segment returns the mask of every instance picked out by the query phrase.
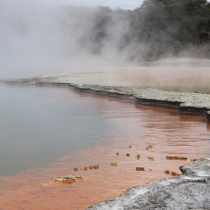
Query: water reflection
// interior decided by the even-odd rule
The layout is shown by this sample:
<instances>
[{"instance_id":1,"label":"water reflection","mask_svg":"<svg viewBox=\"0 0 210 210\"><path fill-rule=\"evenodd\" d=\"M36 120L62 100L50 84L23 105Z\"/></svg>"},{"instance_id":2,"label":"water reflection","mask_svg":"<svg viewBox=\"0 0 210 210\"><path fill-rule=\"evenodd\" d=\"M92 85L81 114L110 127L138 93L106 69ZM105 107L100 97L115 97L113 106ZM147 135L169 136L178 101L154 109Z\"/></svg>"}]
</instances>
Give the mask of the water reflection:
<instances>
[{"instance_id":1,"label":"water reflection","mask_svg":"<svg viewBox=\"0 0 210 210\"><path fill-rule=\"evenodd\" d=\"M93 142L103 137L108 136L112 129L109 125L105 123L101 117L96 112L94 107L90 104L85 104L83 100L78 94L71 92L65 87L59 86L12 86L0 85L0 92L1 101L0 106L1 113L0 130L0 141L1 145L0 150L0 176L13 174L28 168L41 167L45 166L50 163L54 159L58 157L69 153L78 149L84 148L93 144ZM96 130L100 130L100 132L95 132Z\"/></svg>"}]
</instances>

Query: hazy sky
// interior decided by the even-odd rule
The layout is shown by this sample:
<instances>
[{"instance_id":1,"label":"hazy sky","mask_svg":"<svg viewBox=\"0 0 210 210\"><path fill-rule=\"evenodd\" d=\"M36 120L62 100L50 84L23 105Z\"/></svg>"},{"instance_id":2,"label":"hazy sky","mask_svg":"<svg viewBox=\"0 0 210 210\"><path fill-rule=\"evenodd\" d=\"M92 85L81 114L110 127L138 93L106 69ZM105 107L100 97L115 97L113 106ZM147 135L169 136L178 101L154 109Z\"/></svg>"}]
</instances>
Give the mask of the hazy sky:
<instances>
[{"instance_id":1,"label":"hazy sky","mask_svg":"<svg viewBox=\"0 0 210 210\"><path fill-rule=\"evenodd\" d=\"M107 1L101 0L41 0L39 1L55 5L66 5L87 6L92 7L101 5L102 6L108 6L112 8L117 8L130 9L134 9L138 7L142 4L143 0L105 0Z\"/></svg>"}]
</instances>

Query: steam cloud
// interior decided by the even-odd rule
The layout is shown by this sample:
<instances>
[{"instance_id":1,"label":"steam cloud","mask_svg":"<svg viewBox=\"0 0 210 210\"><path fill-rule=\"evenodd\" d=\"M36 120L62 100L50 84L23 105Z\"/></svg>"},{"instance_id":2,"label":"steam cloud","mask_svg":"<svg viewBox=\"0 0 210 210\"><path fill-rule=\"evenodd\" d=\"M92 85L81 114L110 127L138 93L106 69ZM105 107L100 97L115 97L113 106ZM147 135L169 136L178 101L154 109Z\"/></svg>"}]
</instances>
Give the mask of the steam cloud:
<instances>
[{"instance_id":1,"label":"steam cloud","mask_svg":"<svg viewBox=\"0 0 210 210\"><path fill-rule=\"evenodd\" d=\"M0 78L30 76L40 74L59 73L81 71L90 71L99 70L102 66L105 68L116 63L122 63L126 60L127 54L131 45L127 48L122 47L122 41L128 29L128 22L122 14L124 10L119 10L119 14L113 17L111 9L107 8L82 8L66 6L52 6L41 3L34 0L26 1L28 0L0 0L0 28ZM107 13L109 15L107 20Z\"/></svg>"},{"instance_id":2,"label":"steam cloud","mask_svg":"<svg viewBox=\"0 0 210 210\"><path fill-rule=\"evenodd\" d=\"M141 7L132 11L119 9L113 10L107 7L98 7L92 8L69 6L55 6L42 3L37 0L0 0L0 78L13 78L31 76L35 76L39 74L52 74L74 72L97 71L106 70L116 66L138 64L142 61L151 60L178 55L183 57L190 53L195 57L193 53L202 57L203 54L209 55L205 52L210 52L208 45L201 45L201 47L192 47L189 45L185 53L185 48L172 37L182 34L178 32L179 27L171 27L171 23L167 19L168 16L162 11L161 7L155 10L149 5L152 1L145 1ZM162 25L155 28L157 18ZM202 32L202 36L207 36L207 33ZM162 27L168 33L163 33Z\"/></svg>"}]
</instances>

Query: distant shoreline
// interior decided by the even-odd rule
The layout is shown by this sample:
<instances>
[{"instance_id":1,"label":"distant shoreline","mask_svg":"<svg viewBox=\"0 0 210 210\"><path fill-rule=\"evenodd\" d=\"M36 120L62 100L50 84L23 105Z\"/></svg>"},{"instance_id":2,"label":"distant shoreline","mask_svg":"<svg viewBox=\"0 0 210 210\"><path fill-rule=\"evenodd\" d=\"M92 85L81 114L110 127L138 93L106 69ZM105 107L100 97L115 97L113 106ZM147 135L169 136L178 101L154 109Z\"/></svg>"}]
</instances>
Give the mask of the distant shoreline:
<instances>
[{"instance_id":1,"label":"distant shoreline","mask_svg":"<svg viewBox=\"0 0 210 210\"><path fill-rule=\"evenodd\" d=\"M199 93L191 92L180 92L166 91L157 89L140 87L115 86L93 85L89 84L69 83L64 80L56 81L57 76L51 77L47 77L39 76L35 77L23 79L4 81L5 83L14 84L42 85L66 85L74 88L81 91L89 92L102 95L122 97L133 97L137 103L156 106L169 107L176 108L182 113L201 115L206 115L208 120L210 120L210 94Z\"/></svg>"}]
</instances>

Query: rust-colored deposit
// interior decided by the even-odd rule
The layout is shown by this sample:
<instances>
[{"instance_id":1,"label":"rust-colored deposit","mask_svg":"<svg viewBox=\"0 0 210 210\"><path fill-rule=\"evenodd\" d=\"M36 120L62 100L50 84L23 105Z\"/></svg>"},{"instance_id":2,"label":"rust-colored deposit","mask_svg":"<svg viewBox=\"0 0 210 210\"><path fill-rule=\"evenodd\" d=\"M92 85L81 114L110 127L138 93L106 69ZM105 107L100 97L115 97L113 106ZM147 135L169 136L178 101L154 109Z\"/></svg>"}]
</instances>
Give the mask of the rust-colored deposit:
<instances>
[{"instance_id":1,"label":"rust-colored deposit","mask_svg":"<svg viewBox=\"0 0 210 210\"><path fill-rule=\"evenodd\" d=\"M13 210L21 209L40 210L68 209L75 210L86 209L87 207L103 200L110 199L123 193L126 189L162 178L180 175L179 166L189 162L194 159L205 157L209 156L209 133L205 123L205 117L183 115L179 115L177 110L145 106L130 103L124 103L122 98L118 100L113 99L112 107L113 112L104 112L104 117L108 118L112 115L112 122L117 128L117 132L112 133L109 137L103 139L99 139L95 145L82 150L76 151L67 156L61 157L47 168L41 168L31 169L10 177L0 177L0 209ZM52 181L53 177L64 177L80 175L83 179L76 179L70 183ZM187 157L185 161L178 159L171 158L168 160L165 156L170 156ZM148 145L151 145L147 150Z\"/></svg>"}]
</instances>

